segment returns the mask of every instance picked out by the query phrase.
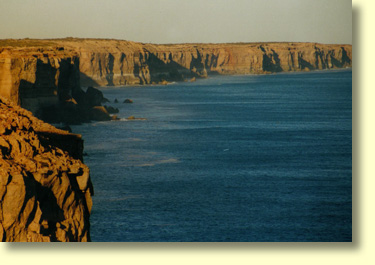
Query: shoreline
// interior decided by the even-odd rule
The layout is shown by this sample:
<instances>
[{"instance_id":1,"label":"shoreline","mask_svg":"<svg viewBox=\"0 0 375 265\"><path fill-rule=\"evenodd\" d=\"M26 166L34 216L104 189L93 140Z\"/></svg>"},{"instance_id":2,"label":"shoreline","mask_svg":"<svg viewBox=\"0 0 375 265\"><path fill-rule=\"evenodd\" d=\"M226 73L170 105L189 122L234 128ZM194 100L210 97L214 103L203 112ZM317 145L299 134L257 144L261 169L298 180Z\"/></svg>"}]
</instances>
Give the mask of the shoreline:
<instances>
[{"instance_id":1,"label":"shoreline","mask_svg":"<svg viewBox=\"0 0 375 265\"><path fill-rule=\"evenodd\" d=\"M96 88L102 90L100 91L104 91L107 89L129 88L134 87L134 88L145 87L161 87L175 84L186 83L193 83L202 80L220 77L224 78L227 77L235 77L258 76L280 75L291 74L310 74L334 72L348 71L352 71L352 67L348 67L344 68L324 69L317 69L309 71L291 71L285 72L287 71L273 73L247 74L221 74L211 75L206 77L198 78L194 82L188 81L176 81L170 82L166 84L146 84L126 85L104 86L97 86ZM87 89L88 87L83 86L82 88Z\"/></svg>"}]
</instances>

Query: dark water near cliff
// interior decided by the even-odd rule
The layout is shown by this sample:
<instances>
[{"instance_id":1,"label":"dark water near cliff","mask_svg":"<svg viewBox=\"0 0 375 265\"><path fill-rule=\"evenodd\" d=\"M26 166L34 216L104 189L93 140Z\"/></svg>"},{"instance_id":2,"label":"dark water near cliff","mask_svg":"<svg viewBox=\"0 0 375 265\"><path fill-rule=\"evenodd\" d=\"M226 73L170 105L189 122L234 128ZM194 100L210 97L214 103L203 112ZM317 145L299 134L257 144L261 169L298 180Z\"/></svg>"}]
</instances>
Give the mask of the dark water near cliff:
<instances>
[{"instance_id":1,"label":"dark water near cliff","mask_svg":"<svg viewBox=\"0 0 375 265\"><path fill-rule=\"evenodd\" d=\"M83 134L85 141L85 162L90 168L95 189L94 204L91 219L93 241L351 241L352 225L352 88L352 70L331 71L254 76L217 77L198 81L194 83L181 83L163 86L113 88L103 88L104 95L113 102L116 97L121 103L111 105L120 108L120 118L131 116L148 118L144 121L133 121L99 122L72 127L74 132ZM133 98L134 104L121 104L125 98Z\"/></svg>"}]
</instances>

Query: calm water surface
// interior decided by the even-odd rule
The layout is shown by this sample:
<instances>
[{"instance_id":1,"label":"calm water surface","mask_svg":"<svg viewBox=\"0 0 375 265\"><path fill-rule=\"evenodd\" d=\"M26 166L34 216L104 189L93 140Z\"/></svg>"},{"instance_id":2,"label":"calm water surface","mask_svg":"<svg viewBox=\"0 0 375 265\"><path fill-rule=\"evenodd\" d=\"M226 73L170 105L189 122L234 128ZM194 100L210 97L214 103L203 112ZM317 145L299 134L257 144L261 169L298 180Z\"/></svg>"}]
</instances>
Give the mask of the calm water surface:
<instances>
[{"instance_id":1,"label":"calm water surface","mask_svg":"<svg viewBox=\"0 0 375 265\"><path fill-rule=\"evenodd\" d=\"M85 141L85 162L90 168L95 191L94 202L91 219L91 235L93 241L340 241L352 241L352 70L314 72L255 76L221 76L202 80L192 83L179 83L163 86L101 88L104 94L110 101L109 105L120 108L120 121L96 122L72 127L74 132L83 134ZM131 121L124 119L131 115L148 119ZM133 99L134 104L122 104L125 98ZM113 103L116 97L120 103Z\"/></svg>"}]
</instances>

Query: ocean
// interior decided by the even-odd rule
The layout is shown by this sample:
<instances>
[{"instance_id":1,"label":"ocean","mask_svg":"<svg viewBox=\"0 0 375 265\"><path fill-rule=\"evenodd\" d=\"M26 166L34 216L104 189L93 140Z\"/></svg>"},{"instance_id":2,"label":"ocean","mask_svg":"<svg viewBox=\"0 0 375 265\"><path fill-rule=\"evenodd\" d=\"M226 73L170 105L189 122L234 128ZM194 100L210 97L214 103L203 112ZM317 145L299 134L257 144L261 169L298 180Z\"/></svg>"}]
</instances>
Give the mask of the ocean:
<instances>
[{"instance_id":1,"label":"ocean","mask_svg":"<svg viewBox=\"0 0 375 265\"><path fill-rule=\"evenodd\" d=\"M300 73L286 73L266 75L220 76L166 85L117 87L105 87L99 88L110 101L107 105L119 108L118 121L96 122L72 126L73 132L83 135L85 147L84 161L90 168L94 191L91 221L91 236L93 241L108 242L352 242L352 69ZM122 103L126 98L134 100L132 104ZM129 116L146 119L127 120Z\"/></svg>"}]
</instances>

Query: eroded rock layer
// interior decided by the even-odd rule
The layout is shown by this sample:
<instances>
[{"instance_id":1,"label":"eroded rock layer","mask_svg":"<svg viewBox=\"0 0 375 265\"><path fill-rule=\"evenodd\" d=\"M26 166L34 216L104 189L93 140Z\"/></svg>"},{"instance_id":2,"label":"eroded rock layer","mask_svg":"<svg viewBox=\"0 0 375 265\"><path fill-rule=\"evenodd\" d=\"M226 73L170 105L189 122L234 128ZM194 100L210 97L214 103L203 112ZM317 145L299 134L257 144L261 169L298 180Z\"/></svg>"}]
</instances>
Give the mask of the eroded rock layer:
<instances>
[{"instance_id":1,"label":"eroded rock layer","mask_svg":"<svg viewBox=\"0 0 375 265\"><path fill-rule=\"evenodd\" d=\"M217 74L260 74L293 71L306 71L350 67L352 62L352 45L329 45L314 43L248 43L226 44L181 44L165 45L145 44L126 41L112 40L98 40L90 39L81 41L65 39L60 40L59 44L77 52L80 59L81 85L99 85L104 86L138 84L146 84L161 83L165 81L180 81Z\"/></svg>"},{"instance_id":2,"label":"eroded rock layer","mask_svg":"<svg viewBox=\"0 0 375 265\"><path fill-rule=\"evenodd\" d=\"M42 107L58 105L59 102L70 99L74 94L79 92L80 88L80 84L79 57L72 51L65 51L63 47L16 47L0 48L0 96L7 98L14 102L35 113Z\"/></svg>"},{"instance_id":3,"label":"eroded rock layer","mask_svg":"<svg viewBox=\"0 0 375 265\"><path fill-rule=\"evenodd\" d=\"M7 99L0 98L0 233L0 241L33 242L63 241L90 241L89 225L89 217L92 205L93 188L91 182L88 168L82 161L83 142L80 136L60 130L33 117L30 112L11 103Z\"/></svg>"},{"instance_id":4,"label":"eroded rock layer","mask_svg":"<svg viewBox=\"0 0 375 265\"><path fill-rule=\"evenodd\" d=\"M31 111L39 117L52 122L80 122L90 119L95 110L88 109L81 87L98 86L165 84L172 81L186 81L217 74L261 74L291 71L304 71L350 67L352 63L352 45L329 45L314 43L243 43L221 44L173 44L169 45L147 44L128 41L101 39L79 39L67 38L48 40L0 40L0 95L7 98Z\"/></svg>"},{"instance_id":5,"label":"eroded rock layer","mask_svg":"<svg viewBox=\"0 0 375 265\"><path fill-rule=\"evenodd\" d=\"M102 85L150 84L162 81L174 81L194 77L202 77L214 74L258 74L288 71L302 71L350 67L352 63L352 45L306 43L246 43L212 44L172 44L168 45L139 43L130 41L99 39L76 39L68 38L49 40L0 40L0 70L5 76L0 76L0 86L9 85L17 86L21 82L27 82L37 87L45 85L53 88L51 92L58 90L63 91L74 90L79 84L78 74L83 86ZM16 58L29 58L19 62ZM46 74L50 78L41 78ZM43 80L41 84L36 79Z\"/></svg>"}]
</instances>

